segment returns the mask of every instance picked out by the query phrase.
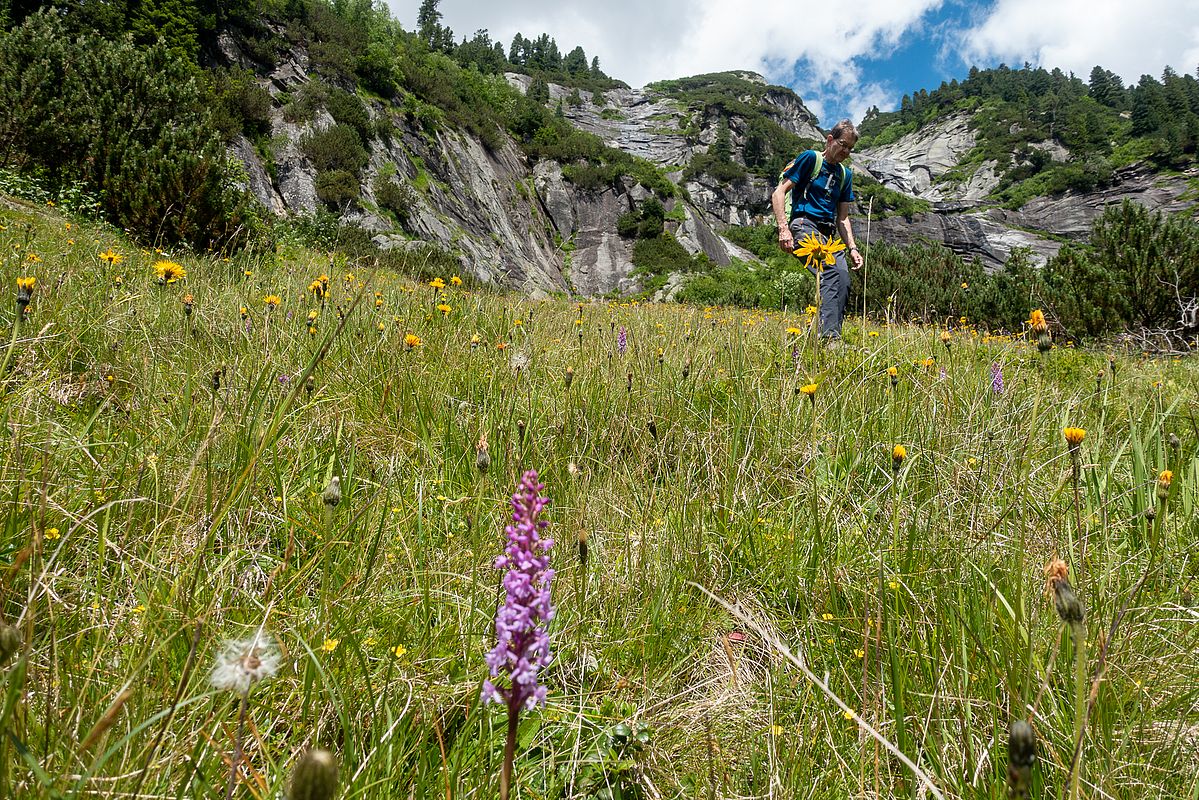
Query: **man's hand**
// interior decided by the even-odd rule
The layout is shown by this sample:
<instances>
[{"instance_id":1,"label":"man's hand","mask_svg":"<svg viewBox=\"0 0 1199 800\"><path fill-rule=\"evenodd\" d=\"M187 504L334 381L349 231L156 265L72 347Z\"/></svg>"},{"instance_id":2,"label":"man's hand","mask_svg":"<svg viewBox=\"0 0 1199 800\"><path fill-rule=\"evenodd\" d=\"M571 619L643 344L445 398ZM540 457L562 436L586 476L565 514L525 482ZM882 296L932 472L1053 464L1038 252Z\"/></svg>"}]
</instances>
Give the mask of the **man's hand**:
<instances>
[{"instance_id":1,"label":"man's hand","mask_svg":"<svg viewBox=\"0 0 1199 800\"><path fill-rule=\"evenodd\" d=\"M864 264L864 260L859 250L855 247L849 249L849 253L852 263L852 269L856 270L861 268Z\"/></svg>"},{"instance_id":2,"label":"man's hand","mask_svg":"<svg viewBox=\"0 0 1199 800\"><path fill-rule=\"evenodd\" d=\"M796 247L792 233L788 227L783 226L779 228L778 237L778 244L781 249L788 253L792 253Z\"/></svg>"}]
</instances>

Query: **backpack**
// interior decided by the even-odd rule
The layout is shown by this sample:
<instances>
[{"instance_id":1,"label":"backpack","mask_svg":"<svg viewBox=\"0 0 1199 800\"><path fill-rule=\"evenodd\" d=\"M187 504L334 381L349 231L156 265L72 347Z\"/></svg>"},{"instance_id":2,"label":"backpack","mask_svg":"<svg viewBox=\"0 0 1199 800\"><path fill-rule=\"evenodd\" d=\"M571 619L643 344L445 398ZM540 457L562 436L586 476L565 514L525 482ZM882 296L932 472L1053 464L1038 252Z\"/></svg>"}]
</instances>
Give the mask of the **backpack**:
<instances>
[{"instance_id":1,"label":"backpack","mask_svg":"<svg viewBox=\"0 0 1199 800\"><path fill-rule=\"evenodd\" d=\"M814 150L804 152L813 152L815 156L813 167L807 179L802 188L802 197L806 201L808 189L813 181L817 178L823 165L823 153ZM784 203L784 216L787 220L791 220L792 198L792 192L787 192ZM801 152L779 175L779 184L783 180L786 172L791 169L803 154ZM840 171L840 180L843 185L846 178L845 164L838 164Z\"/></svg>"}]
</instances>

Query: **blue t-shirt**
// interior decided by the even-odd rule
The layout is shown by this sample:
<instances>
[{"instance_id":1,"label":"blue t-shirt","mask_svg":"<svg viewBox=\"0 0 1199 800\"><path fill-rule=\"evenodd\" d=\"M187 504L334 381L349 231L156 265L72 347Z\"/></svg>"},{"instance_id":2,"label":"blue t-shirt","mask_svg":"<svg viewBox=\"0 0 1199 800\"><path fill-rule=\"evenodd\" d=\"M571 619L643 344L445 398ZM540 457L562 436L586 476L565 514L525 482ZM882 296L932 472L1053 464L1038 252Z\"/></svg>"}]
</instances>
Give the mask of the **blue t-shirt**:
<instances>
[{"instance_id":1,"label":"blue t-shirt","mask_svg":"<svg viewBox=\"0 0 1199 800\"><path fill-rule=\"evenodd\" d=\"M784 173L784 178L793 181L791 219L801 216L823 222L834 222L837 217L837 204L855 201L852 185L852 170L844 165L832 165L825 159L817 176L808 183L816 156L814 149L801 153ZM803 189L806 185L807 189L806 200Z\"/></svg>"}]
</instances>

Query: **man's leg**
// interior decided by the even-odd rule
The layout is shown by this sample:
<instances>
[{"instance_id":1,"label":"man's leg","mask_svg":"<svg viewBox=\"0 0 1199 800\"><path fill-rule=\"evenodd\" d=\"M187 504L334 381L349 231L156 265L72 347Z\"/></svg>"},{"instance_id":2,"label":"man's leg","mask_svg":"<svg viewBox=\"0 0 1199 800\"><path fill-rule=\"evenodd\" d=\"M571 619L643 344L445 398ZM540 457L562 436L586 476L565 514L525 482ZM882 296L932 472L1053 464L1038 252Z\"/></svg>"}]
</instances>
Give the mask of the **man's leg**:
<instances>
[{"instance_id":1,"label":"man's leg","mask_svg":"<svg viewBox=\"0 0 1199 800\"><path fill-rule=\"evenodd\" d=\"M842 251L835 255L836 262L834 266L826 266L820 277L821 298L820 321L820 337L825 338L839 338L845 313L847 309L850 281L849 271Z\"/></svg>"}]
</instances>

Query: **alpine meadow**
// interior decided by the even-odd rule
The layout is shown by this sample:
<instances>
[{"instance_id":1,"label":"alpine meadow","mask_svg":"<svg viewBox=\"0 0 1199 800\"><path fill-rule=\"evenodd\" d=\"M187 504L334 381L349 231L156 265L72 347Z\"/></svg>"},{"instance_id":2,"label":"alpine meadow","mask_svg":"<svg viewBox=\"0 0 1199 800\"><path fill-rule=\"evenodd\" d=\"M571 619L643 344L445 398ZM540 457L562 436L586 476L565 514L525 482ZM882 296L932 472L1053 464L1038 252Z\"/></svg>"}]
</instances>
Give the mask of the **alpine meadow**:
<instances>
[{"instance_id":1,"label":"alpine meadow","mask_svg":"<svg viewBox=\"0 0 1199 800\"><path fill-rule=\"evenodd\" d=\"M1192 353L1199 344L1199 79L1172 72L1128 86L1099 66L1088 84L1059 70L990 68L865 116L854 161L855 233L867 263L854 282L839 347L817 337L821 282L845 243L812 235L791 254L779 251L768 198L782 168L825 136L795 93L747 73L700 75L629 89L578 46L564 55L550 36L457 38L428 0L413 32L366 0L0 4L0 554L0 798L233 800L487 800L1199 798L1199 374ZM932 140L953 160L928 167Z\"/></svg>"}]
</instances>

